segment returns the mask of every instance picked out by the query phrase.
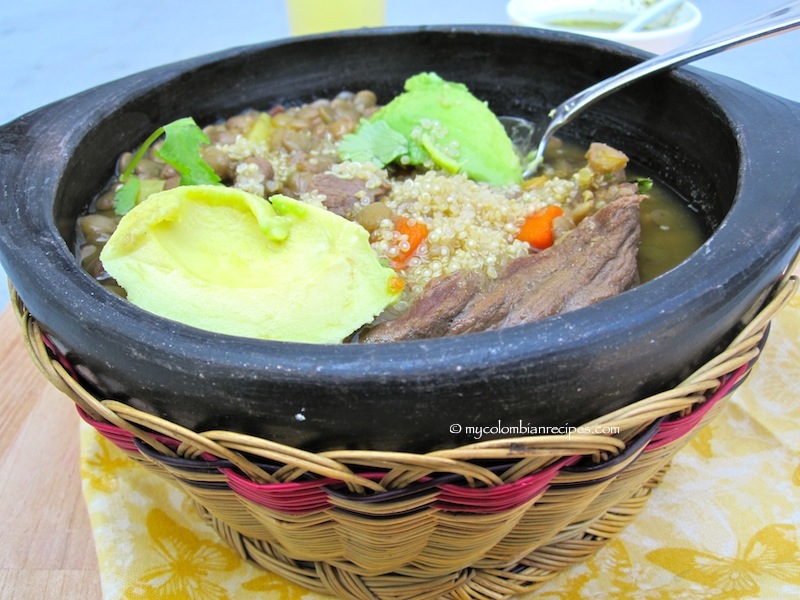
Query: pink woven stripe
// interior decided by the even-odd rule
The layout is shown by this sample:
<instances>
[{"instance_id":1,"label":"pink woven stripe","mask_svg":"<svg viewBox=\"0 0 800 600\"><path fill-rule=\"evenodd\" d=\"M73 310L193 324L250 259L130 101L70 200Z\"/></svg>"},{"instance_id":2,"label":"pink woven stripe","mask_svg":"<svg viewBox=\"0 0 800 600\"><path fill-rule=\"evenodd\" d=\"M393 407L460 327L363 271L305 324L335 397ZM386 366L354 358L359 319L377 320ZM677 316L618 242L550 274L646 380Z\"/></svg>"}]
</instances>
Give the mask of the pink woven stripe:
<instances>
[{"instance_id":1,"label":"pink woven stripe","mask_svg":"<svg viewBox=\"0 0 800 600\"><path fill-rule=\"evenodd\" d=\"M231 469L223 469L227 479L229 487L240 496L252 502L273 510L290 514L304 514L322 511L330 506L328 496L323 487L327 485L332 485L341 482L331 478L324 478L306 482L299 482L260 484L249 479Z\"/></svg>"},{"instance_id":2,"label":"pink woven stripe","mask_svg":"<svg viewBox=\"0 0 800 600\"><path fill-rule=\"evenodd\" d=\"M132 434L110 423L100 422L93 419L84 411L79 407L77 407L78 412L82 419L94 428L106 439L127 453L137 454L138 450L133 440Z\"/></svg>"},{"instance_id":3,"label":"pink woven stripe","mask_svg":"<svg viewBox=\"0 0 800 600\"><path fill-rule=\"evenodd\" d=\"M136 454L140 454L135 442L135 436L129 432L110 423L97 421L93 419L84 411L80 407L76 406L78 412L82 419L94 428L105 438L124 451ZM174 451L180 446L180 442L170 437L154 433L149 434L156 440ZM200 459L207 462L213 462L219 460L217 457L207 453L200 454Z\"/></svg>"},{"instance_id":4,"label":"pink woven stripe","mask_svg":"<svg viewBox=\"0 0 800 600\"><path fill-rule=\"evenodd\" d=\"M563 458L541 471L524 477L515 482L488 488L473 488L450 484L439 485L441 491L434 505L441 510L449 512L464 512L488 514L508 511L523 505L542 494L547 490L551 481L563 467L575 463L580 457L575 456Z\"/></svg>"},{"instance_id":5,"label":"pink woven stripe","mask_svg":"<svg viewBox=\"0 0 800 600\"><path fill-rule=\"evenodd\" d=\"M697 427L704 416L716 403L729 394L736 384L748 371L749 365L744 365L722 380L720 386L713 395L687 415L677 419L664 421L644 451L651 451L673 442L687 435Z\"/></svg>"},{"instance_id":6,"label":"pink woven stripe","mask_svg":"<svg viewBox=\"0 0 800 600\"><path fill-rule=\"evenodd\" d=\"M419 482L433 486L424 491L431 496L427 505L446 512L483 514L507 512L530 502L546 491L560 470L579 461L582 456L563 457L544 470L526 476L515 482L492 487L473 487L450 483L434 485L436 477L425 478ZM342 487L343 481L331 478L321 478L305 481L259 484L232 469L219 467L230 489L243 498L277 512L296 515L323 511L334 507L328 487ZM646 447L645 451L653 450L682 438L696 428L704 416L718 401L726 396L749 369L746 365L721 380L721 385L713 395L685 417L664 421ZM79 415L108 440L127 453L139 452L132 434L112 424L96 421L78 407ZM353 496L354 501L389 503L403 500L404 495L382 497ZM179 446L179 441L154 433L154 438L173 450ZM376 481L382 479L386 473L376 472L358 475ZM205 462L212 463L220 459L207 454L200 458ZM417 493L409 489L409 494Z\"/></svg>"},{"instance_id":7,"label":"pink woven stripe","mask_svg":"<svg viewBox=\"0 0 800 600\"><path fill-rule=\"evenodd\" d=\"M492 487L474 488L452 484L444 484L433 487L438 493L432 494L428 505L447 512L494 513L508 511L523 505L544 492L561 468L577 461L580 457L566 457L540 472L525 477L513 483ZM306 514L325 510L333 506L325 486L341 485L341 481L329 478L325 478L307 482L276 483L259 484L230 469L224 469L230 488L245 499L275 511L293 514ZM359 475L376 481L382 478L385 473L369 473Z\"/></svg>"}]
</instances>

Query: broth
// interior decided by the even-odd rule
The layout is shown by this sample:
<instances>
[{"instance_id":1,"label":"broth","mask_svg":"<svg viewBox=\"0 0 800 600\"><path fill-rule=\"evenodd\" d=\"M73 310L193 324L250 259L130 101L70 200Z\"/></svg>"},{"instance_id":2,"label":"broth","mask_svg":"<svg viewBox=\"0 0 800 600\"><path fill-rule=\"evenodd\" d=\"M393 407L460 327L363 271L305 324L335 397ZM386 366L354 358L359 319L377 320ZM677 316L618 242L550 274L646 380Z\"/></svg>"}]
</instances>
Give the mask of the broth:
<instances>
[{"instance_id":1,"label":"broth","mask_svg":"<svg viewBox=\"0 0 800 600\"><path fill-rule=\"evenodd\" d=\"M641 282L650 280L676 267L698 249L705 241L707 237L698 214L682 199L665 185L656 182L649 194L650 198L640 206L641 226L641 239L638 257L638 266Z\"/></svg>"},{"instance_id":2,"label":"broth","mask_svg":"<svg viewBox=\"0 0 800 600\"><path fill-rule=\"evenodd\" d=\"M701 217L690 206L688 202L653 174L638 168L634 164L627 169L630 179L650 179L653 183L652 188L646 194L650 197L640 205L641 238L637 260L640 280L644 282L651 280L675 267L697 250L706 241L707 235ZM556 174L564 174L580 165L584 160L585 146L571 141L557 140L552 149L548 148L546 160L550 161Z\"/></svg>"}]
</instances>

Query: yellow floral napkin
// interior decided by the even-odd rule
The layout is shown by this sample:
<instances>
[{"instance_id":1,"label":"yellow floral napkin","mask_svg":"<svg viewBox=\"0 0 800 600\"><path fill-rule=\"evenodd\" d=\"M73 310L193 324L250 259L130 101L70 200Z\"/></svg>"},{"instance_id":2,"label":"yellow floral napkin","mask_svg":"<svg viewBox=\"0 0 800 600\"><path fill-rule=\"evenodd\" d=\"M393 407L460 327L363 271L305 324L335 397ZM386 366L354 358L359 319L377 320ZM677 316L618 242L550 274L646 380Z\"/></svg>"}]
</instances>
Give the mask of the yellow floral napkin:
<instances>
[{"instance_id":1,"label":"yellow floral napkin","mask_svg":"<svg viewBox=\"0 0 800 600\"><path fill-rule=\"evenodd\" d=\"M665 479L634 523L590 560L566 571L526 598L608 598L646 600L665 599L800 598L800 343L800 296L796 296L776 318L762 358L718 418L679 453ZM198 516L191 501L177 488L127 458L86 424L82 426L81 472L98 554L105 599L211 600L240 599L314 600L322 597L239 559Z\"/></svg>"}]
</instances>

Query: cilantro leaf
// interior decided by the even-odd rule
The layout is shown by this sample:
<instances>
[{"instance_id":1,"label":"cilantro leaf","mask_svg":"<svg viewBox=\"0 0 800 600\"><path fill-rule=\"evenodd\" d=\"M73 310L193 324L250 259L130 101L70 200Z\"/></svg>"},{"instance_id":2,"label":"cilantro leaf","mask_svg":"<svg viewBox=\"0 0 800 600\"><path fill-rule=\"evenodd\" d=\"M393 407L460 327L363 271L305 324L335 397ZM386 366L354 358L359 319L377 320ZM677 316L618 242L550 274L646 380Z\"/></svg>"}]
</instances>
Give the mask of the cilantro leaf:
<instances>
[{"instance_id":1,"label":"cilantro leaf","mask_svg":"<svg viewBox=\"0 0 800 600\"><path fill-rule=\"evenodd\" d=\"M117 191L114 196L114 212L118 215L123 215L129 212L136 205L139 194L140 186L140 180L136 177L132 177L121 187Z\"/></svg>"},{"instance_id":2,"label":"cilantro leaf","mask_svg":"<svg viewBox=\"0 0 800 600\"><path fill-rule=\"evenodd\" d=\"M357 162L364 162L371 161L382 167L408 152L408 143L404 135L391 128L385 121L379 121L372 122L362 118L356 133L345 135L339 145L339 153L342 159Z\"/></svg>"},{"instance_id":3,"label":"cilantro leaf","mask_svg":"<svg viewBox=\"0 0 800 600\"><path fill-rule=\"evenodd\" d=\"M200 147L210 142L207 137L191 117L185 117L164 126L165 138L163 146L155 153L161 158L172 166L181 176L181 185L192 185L215 184L220 183L221 179L202 158Z\"/></svg>"},{"instance_id":4,"label":"cilantro leaf","mask_svg":"<svg viewBox=\"0 0 800 600\"><path fill-rule=\"evenodd\" d=\"M126 168L119 178L120 182L125 183L130 176L134 173L136 167L152 144L162 135L164 131L163 127L159 127L147 138L134 155Z\"/></svg>"},{"instance_id":5,"label":"cilantro leaf","mask_svg":"<svg viewBox=\"0 0 800 600\"><path fill-rule=\"evenodd\" d=\"M651 190L653 186L653 182L651 178L637 178L636 182L638 186L638 194L647 194Z\"/></svg>"},{"instance_id":6,"label":"cilantro leaf","mask_svg":"<svg viewBox=\"0 0 800 600\"><path fill-rule=\"evenodd\" d=\"M116 214L123 215L130 211L137 203L152 194L164 188L164 180L141 180L133 175L136 167L149 149L164 134L165 140L161 150L155 153L175 169L181 176L181 185L220 184L220 178L203 159L200 150L201 145L210 143L208 138L190 116L175 121L154 131L139 148L124 171L119 177L119 181L124 184L114 195L114 210Z\"/></svg>"}]
</instances>

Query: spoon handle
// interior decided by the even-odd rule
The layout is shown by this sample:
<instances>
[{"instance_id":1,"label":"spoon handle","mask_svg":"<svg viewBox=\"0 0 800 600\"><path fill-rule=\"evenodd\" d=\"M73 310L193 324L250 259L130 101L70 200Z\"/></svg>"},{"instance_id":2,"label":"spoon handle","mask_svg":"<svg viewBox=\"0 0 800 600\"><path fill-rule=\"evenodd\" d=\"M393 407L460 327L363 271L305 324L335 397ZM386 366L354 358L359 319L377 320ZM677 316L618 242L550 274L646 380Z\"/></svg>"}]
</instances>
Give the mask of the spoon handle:
<instances>
[{"instance_id":1,"label":"spoon handle","mask_svg":"<svg viewBox=\"0 0 800 600\"><path fill-rule=\"evenodd\" d=\"M764 14L711 35L695 43L688 44L661 55L657 55L618 74L599 82L570 98L551 111L548 116L549 121L536 151L537 161L543 156L546 144L555 131L572 120L586 108L599 100L639 79L669 68L677 66L767 37L800 27L800 0L794 0Z\"/></svg>"}]
</instances>

